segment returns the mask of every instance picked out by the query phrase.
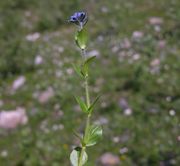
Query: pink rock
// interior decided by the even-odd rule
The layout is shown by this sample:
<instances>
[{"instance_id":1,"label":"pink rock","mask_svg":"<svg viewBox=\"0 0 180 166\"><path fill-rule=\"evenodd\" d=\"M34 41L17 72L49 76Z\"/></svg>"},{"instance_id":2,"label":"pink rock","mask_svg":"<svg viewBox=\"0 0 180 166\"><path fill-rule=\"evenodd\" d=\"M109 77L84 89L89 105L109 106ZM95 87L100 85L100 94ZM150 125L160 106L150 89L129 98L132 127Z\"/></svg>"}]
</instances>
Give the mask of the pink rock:
<instances>
[{"instance_id":1,"label":"pink rock","mask_svg":"<svg viewBox=\"0 0 180 166\"><path fill-rule=\"evenodd\" d=\"M98 56L96 57L100 56L100 52L97 50L93 50L89 52L87 52L87 56L89 57L94 56Z\"/></svg>"},{"instance_id":2,"label":"pink rock","mask_svg":"<svg viewBox=\"0 0 180 166\"><path fill-rule=\"evenodd\" d=\"M119 46L116 45L112 47L112 51L113 53L117 53L119 49Z\"/></svg>"},{"instance_id":3,"label":"pink rock","mask_svg":"<svg viewBox=\"0 0 180 166\"><path fill-rule=\"evenodd\" d=\"M151 74L156 74L160 72L160 61L161 63L160 59L156 58L154 59L150 62L150 70Z\"/></svg>"},{"instance_id":4,"label":"pink rock","mask_svg":"<svg viewBox=\"0 0 180 166\"><path fill-rule=\"evenodd\" d=\"M43 63L43 58L39 55L37 55L34 61L35 65L39 65Z\"/></svg>"},{"instance_id":5,"label":"pink rock","mask_svg":"<svg viewBox=\"0 0 180 166\"><path fill-rule=\"evenodd\" d=\"M54 95L54 91L50 86L48 89L44 91L39 94L38 95L38 101L43 104L43 103L47 103Z\"/></svg>"},{"instance_id":6,"label":"pink rock","mask_svg":"<svg viewBox=\"0 0 180 166\"><path fill-rule=\"evenodd\" d=\"M177 137L177 141L179 141L180 143L180 135L178 136Z\"/></svg>"},{"instance_id":7,"label":"pink rock","mask_svg":"<svg viewBox=\"0 0 180 166\"><path fill-rule=\"evenodd\" d=\"M67 68L66 72L67 72L68 75L72 75L74 71L72 68Z\"/></svg>"},{"instance_id":8,"label":"pink rock","mask_svg":"<svg viewBox=\"0 0 180 166\"><path fill-rule=\"evenodd\" d=\"M136 53L134 54L133 54L132 58L133 60L137 60L140 59L140 54Z\"/></svg>"},{"instance_id":9,"label":"pink rock","mask_svg":"<svg viewBox=\"0 0 180 166\"><path fill-rule=\"evenodd\" d=\"M123 154L128 152L128 148L126 147L124 147L119 150L120 154Z\"/></svg>"},{"instance_id":10,"label":"pink rock","mask_svg":"<svg viewBox=\"0 0 180 166\"><path fill-rule=\"evenodd\" d=\"M24 84L26 80L27 79L23 76L19 76L13 83L12 86L12 90L15 91L24 85Z\"/></svg>"},{"instance_id":11,"label":"pink rock","mask_svg":"<svg viewBox=\"0 0 180 166\"><path fill-rule=\"evenodd\" d=\"M118 156L114 155L111 153L108 152L104 154L100 157L100 163L104 166L113 166L120 165L120 160Z\"/></svg>"},{"instance_id":12,"label":"pink rock","mask_svg":"<svg viewBox=\"0 0 180 166\"><path fill-rule=\"evenodd\" d=\"M40 33L36 32L35 33L27 35L26 38L26 40L33 42L40 38Z\"/></svg>"},{"instance_id":13,"label":"pink rock","mask_svg":"<svg viewBox=\"0 0 180 166\"><path fill-rule=\"evenodd\" d=\"M166 44L166 41L162 40L161 39L158 43L158 48L161 49L165 48Z\"/></svg>"},{"instance_id":14,"label":"pink rock","mask_svg":"<svg viewBox=\"0 0 180 166\"><path fill-rule=\"evenodd\" d=\"M128 108L124 110L124 115L128 116L132 114L132 109L130 108Z\"/></svg>"},{"instance_id":15,"label":"pink rock","mask_svg":"<svg viewBox=\"0 0 180 166\"><path fill-rule=\"evenodd\" d=\"M120 98L118 102L119 107L124 110L128 108L129 108L129 106L128 101L124 98Z\"/></svg>"},{"instance_id":16,"label":"pink rock","mask_svg":"<svg viewBox=\"0 0 180 166\"><path fill-rule=\"evenodd\" d=\"M163 23L163 19L159 17L150 17L149 19L149 23L152 25L159 25Z\"/></svg>"},{"instance_id":17,"label":"pink rock","mask_svg":"<svg viewBox=\"0 0 180 166\"><path fill-rule=\"evenodd\" d=\"M109 120L108 119L104 117L101 117L94 122L94 123L98 125L105 125L109 123Z\"/></svg>"},{"instance_id":18,"label":"pink rock","mask_svg":"<svg viewBox=\"0 0 180 166\"><path fill-rule=\"evenodd\" d=\"M135 39L139 39L143 37L144 36L143 32L139 31L134 31L132 35L132 38Z\"/></svg>"},{"instance_id":19,"label":"pink rock","mask_svg":"<svg viewBox=\"0 0 180 166\"><path fill-rule=\"evenodd\" d=\"M127 38L126 38L122 41L121 46L121 47L125 49L129 49L131 47L131 43L129 39Z\"/></svg>"},{"instance_id":20,"label":"pink rock","mask_svg":"<svg viewBox=\"0 0 180 166\"><path fill-rule=\"evenodd\" d=\"M160 60L158 58L154 58L156 59L152 60L150 64L152 67L160 65Z\"/></svg>"},{"instance_id":21,"label":"pink rock","mask_svg":"<svg viewBox=\"0 0 180 166\"><path fill-rule=\"evenodd\" d=\"M28 118L25 112L25 109L21 107L19 107L15 110L9 111L1 111L0 114L0 128L9 129L13 129L17 127L19 125L23 125L27 123L28 119Z\"/></svg>"}]
</instances>

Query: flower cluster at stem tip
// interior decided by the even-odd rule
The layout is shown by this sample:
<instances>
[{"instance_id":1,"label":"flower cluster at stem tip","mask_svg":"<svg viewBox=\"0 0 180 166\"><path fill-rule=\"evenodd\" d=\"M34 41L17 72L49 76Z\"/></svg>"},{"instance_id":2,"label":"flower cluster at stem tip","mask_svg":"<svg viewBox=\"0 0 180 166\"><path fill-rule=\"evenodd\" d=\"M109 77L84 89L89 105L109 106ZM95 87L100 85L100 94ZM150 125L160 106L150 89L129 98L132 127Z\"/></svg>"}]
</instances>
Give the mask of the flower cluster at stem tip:
<instances>
[{"instance_id":1,"label":"flower cluster at stem tip","mask_svg":"<svg viewBox=\"0 0 180 166\"><path fill-rule=\"evenodd\" d=\"M69 22L74 23L79 26L80 26L80 28L81 30L86 23L87 23L88 19L87 13L83 11L78 11L80 12L76 12L71 16L70 17Z\"/></svg>"}]
</instances>

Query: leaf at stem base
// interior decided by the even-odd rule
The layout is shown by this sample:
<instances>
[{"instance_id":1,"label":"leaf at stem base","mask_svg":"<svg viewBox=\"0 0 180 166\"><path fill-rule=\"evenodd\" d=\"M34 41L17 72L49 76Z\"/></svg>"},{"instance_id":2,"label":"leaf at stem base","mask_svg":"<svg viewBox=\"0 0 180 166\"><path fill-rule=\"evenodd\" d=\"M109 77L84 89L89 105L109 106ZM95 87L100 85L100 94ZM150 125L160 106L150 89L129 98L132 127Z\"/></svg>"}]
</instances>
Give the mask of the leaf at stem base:
<instances>
[{"instance_id":1,"label":"leaf at stem base","mask_svg":"<svg viewBox=\"0 0 180 166\"><path fill-rule=\"evenodd\" d=\"M75 166L79 166L79 162L78 164L81 153L82 149L81 147L77 147L71 152L70 156L70 160L72 165ZM86 152L84 150L84 153L82 155L82 165L84 165L87 161L88 157Z\"/></svg>"}]
</instances>

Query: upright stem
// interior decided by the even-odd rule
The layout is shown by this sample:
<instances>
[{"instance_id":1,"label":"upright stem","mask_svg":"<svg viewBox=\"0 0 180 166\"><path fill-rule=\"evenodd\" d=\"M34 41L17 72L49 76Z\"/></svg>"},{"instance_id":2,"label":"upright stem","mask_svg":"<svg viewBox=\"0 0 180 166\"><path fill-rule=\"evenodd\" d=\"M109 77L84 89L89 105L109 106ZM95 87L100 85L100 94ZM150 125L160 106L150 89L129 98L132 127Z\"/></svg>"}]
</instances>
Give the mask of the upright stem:
<instances>
[{"instance_id":1,"label":"upright stem","mask_svg":"<svg viewBox=\"0 0 180 166\"><path fill-rule=\"evenodd\" d=\"M90 105L90 101L89 92L88 79L88 75L85 79L85 87L86 99L86 103L89 109ZM88 114L87 120L86 121L86 125L84 138L88 137L87 136L87 134L90 124L90 120L91 114Z\"/></svg>"},{"instance_id":2,"label":"upright stem","mask_svg":"<svg viewBox=\"0 0 180 166\"><path fill-rule=\"evenodd\" d=\"M86 52L86 50L84 49L81 50L81 56L82 54L83 61L85 61L87 57Z\"/></svg>"},{"instance_id":3,"label":"upright stem","mask_svg":"<svg viewBox=\"0 0 180 166\"><path fill-rule=\"evenodd\" d=\"M90 106L90 102L89 91L88 79L89 77L87 72L87 75L85 77L85 91L86 99L86 103L88 107ZM83 60L86 61L87 55L86 54L86 50L84 49L82 49L82 52Z\"/></svg>"},{"instance_id":4,"label":"upright stem","mask_svg":"<svg viewBox=\"0 0 180 166\"><path fill-rule=\"evenodd\" d=\"M85 152L86 147L84 146L83 145L81 152L80 151L80 156L78 164L78 166L83 166L83 155Z\"/></svg>"},{"instance_id":5,"label":"upright stem","mask_svg":"<svg viewBox=\"0 0 180 166\"><path fill-rule=\"evenodd\" d=\"M88 76L86 76L85 81L85 89L86 99L86 103L88 107L90 106L90 102L89 91L88 78Z\"/></svg>"},{"instance_id":6,"label":"upright stem","mask_svg":"<svg viewBox=\"0 0 180 166\"><path fill-rule=\"evenodd\" d=\"M89 92L88 77L88 73L86 77L85 75L85 89L86 101L87 107L90 107L90 99ZM90 120L91 114L88 114L88 118L87 116L85 131L83 140L84 139L85 141L85 139L87 136L87 135L89 128L90 124ZM80 156L78 166L83 166L83 154L85 153L86 147L87 146L82 145L82 149L80 153ZM85 61L86 59L86 54L85 50L82 50L82 54Z\"/></svg>"}]
</instances>

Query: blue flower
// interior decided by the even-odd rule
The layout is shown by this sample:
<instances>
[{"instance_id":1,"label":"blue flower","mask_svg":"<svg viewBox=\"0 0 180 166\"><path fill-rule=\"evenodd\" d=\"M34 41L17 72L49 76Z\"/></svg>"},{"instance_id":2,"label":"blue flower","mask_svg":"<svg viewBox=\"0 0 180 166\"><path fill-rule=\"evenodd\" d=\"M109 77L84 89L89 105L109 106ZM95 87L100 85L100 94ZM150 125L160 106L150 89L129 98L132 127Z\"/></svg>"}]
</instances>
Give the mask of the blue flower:
<instances>
[{"instance_id":1,"label":"blue flower","mask_svg":"<svg viewBox=\"0 0 180 166\"><path fill-rule=\"evenodd\" d=\"M79 12L76 12L70 17L69 22L75 23L76 25L80 26L81 30L86 23L87 23L88 19L87 13L85 12L81 12L83 11Z\"/></svg>"}]
</instances>

